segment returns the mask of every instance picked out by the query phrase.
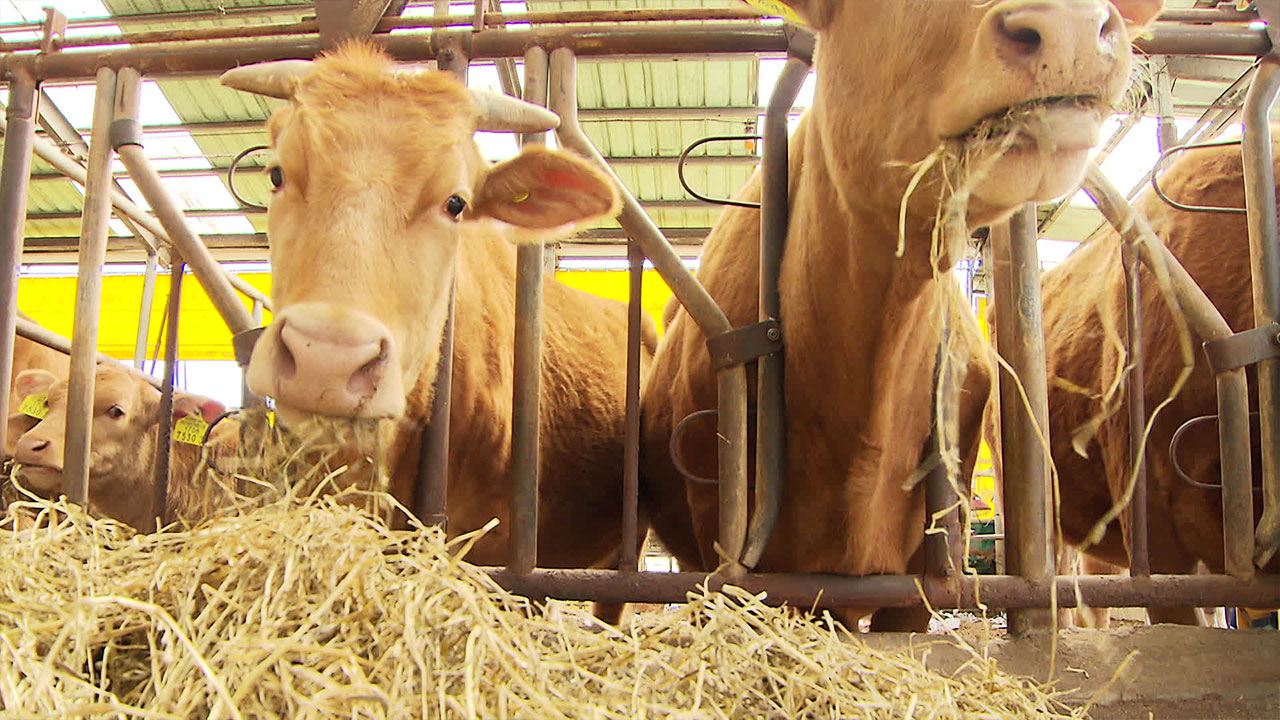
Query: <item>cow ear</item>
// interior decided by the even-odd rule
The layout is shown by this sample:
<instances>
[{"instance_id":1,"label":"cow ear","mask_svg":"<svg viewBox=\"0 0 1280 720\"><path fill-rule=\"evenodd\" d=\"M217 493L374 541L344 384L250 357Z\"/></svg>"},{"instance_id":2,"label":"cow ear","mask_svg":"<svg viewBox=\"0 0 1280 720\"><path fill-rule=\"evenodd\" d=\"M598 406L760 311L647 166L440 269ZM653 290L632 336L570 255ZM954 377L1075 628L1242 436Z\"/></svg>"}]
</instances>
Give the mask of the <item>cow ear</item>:
<instances>
[{"instance_id":1,"label":"cow ear","mask_svg":"<svg viewBox=\"0 0 1280 720\"><path fill-rule=\"evenodd\" d=\"M1134 39L1144 32L1147 28L1163 10L1165 5L1165 0L1111 0L1125 20L1130 39Z\"/></svg>"},{"instance_id":2,"label":"cow ear","mask_svg":"<svg viewBox=\"0 0 1280 720\"><path fill-rule=\"evenodd\" d=\"M226 411L226 406L218 401L199 395L175 392L173 402L173 419L177 420L186 417L198 417L210 424Z\"/></svg>"},{"instance_id":3,"label":"cow ear","mask_svg":"<svg viewBox=\"0 0 1280 720\"><path fill-rule=\"evenodd\" d=\"M24 399L32 394L47 393L52 386L58 379L53 373L42 369L32 369L21 372L14 381L14 386L18 399Z\"/></svg>"},{"instance_id":4,"label":"cow ear","mask_svg":"<svg viewBox=\"0 0 1280 720\"><path fill-rule=\"evenodd\" d=\"M778 16L792 22L799 22L818 30L824 29L830 22L839 4L846 0L745 0L748 4L769 15ZM880 2L885 0L874 0Z\"/></svg>"},{"instance_id":5,"label":"cow ear","mask_svg":"<svg viewBox=\"0 0 1280 720\"><path fill-rule=\"evenodd\" d=\"M568 153L530 146L521 155L492 167L481 180L467 217L490 217L518 227L533 230L571 229L575 225L616 213L619 205L617 192L613 182L600 171Z\"/></svg>"}]
</instances>

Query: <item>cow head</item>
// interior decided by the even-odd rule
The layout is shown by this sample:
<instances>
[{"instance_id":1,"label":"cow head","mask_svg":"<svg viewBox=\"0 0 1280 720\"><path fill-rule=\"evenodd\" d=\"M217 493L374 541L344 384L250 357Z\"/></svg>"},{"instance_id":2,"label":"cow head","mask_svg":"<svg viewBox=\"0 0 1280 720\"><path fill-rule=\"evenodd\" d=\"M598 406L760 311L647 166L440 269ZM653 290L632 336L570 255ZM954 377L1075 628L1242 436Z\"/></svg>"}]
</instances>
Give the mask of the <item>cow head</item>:
<instances>
[{"instance_id":1,"label":"cow head","mask_svg":"<svg viewBox=\"0 0 1280 720\"><path fill-rule=\"evenodd\" d=\"M157 433L160 421L170 422L171 418L161 418L161 393L152 386L115 363L102 363L96 367L90 449L90 494L94 505L108 515L128 521L140 509L149 510ZM47 397L48 414L17 440L13 459L22 466L18 477L30 489L43 494L57 494L62 487L67 409L67 382L44 370L27 370L17 376L15 384L21 397L44 392ZM173 420L190 415L202 416L207 423L226 410L222 404L201 396L174 392Z\"/></svg>"},{"instance_id":2,"label":"cow head","mask_svg":"<svg viewBox=\"0 0 1280 720\"><path fill-rule=\"evenodd\" d=\"M972 187L965 188L970 227L991 223L1025 202L1055 198L1076 188L1104 120L1123 102L1131 65L1130 39L1163 8L1163 0L901 0L783 0L819 31L818 90L814 105L817 127L832 176L856 179L852 186L839 189L849 207L897 207L915 167L939 148L951 147L975 173ZM923 224L933 221L937 185L932 192L917 192L910 210Z\"/></svg>"},{"instance_id":3,"label":"cow head","mask_svg":"<svg viewBox=\"0 0 1280 720\"><path fill-rule=\"evenodd\" d=\"M247 377L251 391L275 398L279 417L290 424L314 415L375 418L401 416L407 394L422 380L430 385L435 375L459 243L470 232L505 232L514 226L522 240L570 230L575 224L616 211L616 190L601 173L568 154L530 147L514 159L489 167L472 138L476 129L538 131L554 128L559 119L544 109L503 96L470 94L450 73L398 71L382 52L366 44L349 44L313 63L251 65L224 74L224 84L291 100L270 119L268 128L275 157L267 172L274 187L267 216L276 318L255 347Z\"/></svg>"}]
</instances>

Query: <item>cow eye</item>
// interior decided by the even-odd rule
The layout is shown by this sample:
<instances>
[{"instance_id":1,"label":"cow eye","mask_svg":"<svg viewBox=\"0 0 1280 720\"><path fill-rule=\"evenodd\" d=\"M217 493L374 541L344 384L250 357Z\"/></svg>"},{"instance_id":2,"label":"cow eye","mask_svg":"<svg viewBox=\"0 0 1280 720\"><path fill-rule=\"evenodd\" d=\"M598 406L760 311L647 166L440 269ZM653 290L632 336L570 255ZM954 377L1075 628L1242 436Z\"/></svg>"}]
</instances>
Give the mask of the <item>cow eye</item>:
<instances>
[{"instance_id":1,"label":"cow eye","mask_svg":"<svg viewBox=\"0 0 1280 720\"><path fill-rule=\"evenodd\" d=\"M278 166L275 166L270 168L268 172L269 179L274 189L278 189L282 186L284 178L282 169Z\"/></svg>"},{"instance_id":2,"label":"cow eye","mask_svg":"<svg viewBox=\"0 0 1280 720\"><path fill-rule=\"evenodd\" d=\"M461 197L457 195L452 195L446 200L445 209L448 214L455 219L459 217L466 207L466 201Z\"/></svg>"},{"instance_id":3,"label":"cow eye","mask_svg":"<svg viewBox=\"0 0 1280 720\"><path fill-rule=\"evenodd\" d=\"M114 406L109 407L107 411L108 416L114 419L119 419L124 417L125 413L123 409L116 405L112 405Z\"/></svg>"}]
</instances>

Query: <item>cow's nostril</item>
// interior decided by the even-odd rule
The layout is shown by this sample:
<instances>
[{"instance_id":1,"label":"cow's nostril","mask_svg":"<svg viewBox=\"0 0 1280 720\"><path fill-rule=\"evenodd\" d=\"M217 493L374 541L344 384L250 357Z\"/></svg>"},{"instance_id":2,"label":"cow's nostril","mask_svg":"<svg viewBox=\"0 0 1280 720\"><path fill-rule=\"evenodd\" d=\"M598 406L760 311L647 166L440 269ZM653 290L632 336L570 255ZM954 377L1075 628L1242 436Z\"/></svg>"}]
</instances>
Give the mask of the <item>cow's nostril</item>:
<instances>
[{"instance_id":1,"label":"cow's nostril","mask_svg":"<svg viewBox=\"0 0 1280 720\"><path fill-rule=\"evenodd\" d=\"M1043 41L1041 33L1036 29L1006 17L1002 19L999 24L1000 33L1012 49L1022 55L1033 55L1040 51Z\"/></svg>"},{"instance_id":2,"label":"cow's nostril","mask_svg":"<svg viewBox=\"0 0 1280 720\"><path fill-rule=\"evenodd\" d=\"M380 342L378 354L360 367L351 377L348 384L348 390L359 396L369 397L376 392L378 384L384 373L390 350L388 341L384 339Z\"/></svg>"},{"instance_id":3,"label":"cow's nostril","mask_svg":"<svg viewBox=\"0 0 1280 720\"><path fill-rule=\"evenodd\" d=\"M50 444L48 440L43 440L45 441L40 441L34 444L30 449L34 452L42 452L48 448Z\"/></svg>"}]
</instances>

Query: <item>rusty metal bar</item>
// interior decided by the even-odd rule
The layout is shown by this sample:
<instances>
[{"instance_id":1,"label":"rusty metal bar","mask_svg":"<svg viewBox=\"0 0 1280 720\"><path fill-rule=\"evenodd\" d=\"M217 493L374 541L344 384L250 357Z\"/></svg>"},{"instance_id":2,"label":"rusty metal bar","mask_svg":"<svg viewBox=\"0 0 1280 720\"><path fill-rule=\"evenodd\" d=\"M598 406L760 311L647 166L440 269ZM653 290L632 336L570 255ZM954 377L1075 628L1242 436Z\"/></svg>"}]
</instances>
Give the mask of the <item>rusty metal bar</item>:
<instances>
[{"instance_id":1,"label":"rusty metal bar","mask_svg":"<svg viewBox=\"0 0 1280 720\"><path fill-rule=\"evenodd\" d=\"M1140 261L1126 244L1122 252L1123 271L1126 279L1126 341L1129 372L1125 379L1124 390L1128 405L1128 467L1136 472L1133 496L1129 509L1130 517L1129 547L1130 573L1134 576L1146 576L1150 574L1148 542L1148 490L1145 446L1142 442L1146 424L1140 297L1141 288Z\"/></svg>"},{"instance_id":2,"label":"rusty metal bar","mask_svg":"<svg viewBox=\"0 0 1280 720\"><path fill-rule=\"evenodd\" d=\"M762 197L760 221L759 321L781 320L781 304L778 285L789 220L789 166L788 113L809 73L809 62L790 56L785 64L775 86L766 112L762 166ZM757 380L755 506L748 532L742 564L753 568L763 555L780 516L785 476L786 448L786 428L784 388L784 354L780 351L763 357L758 360Z\"/></svg>"},{"instance_id":3,"label":"rusty metal bar","mask_svg":"<svg viewBox=\"0 0 1280 720\"><path fill-rule=\"evenodd\" d=\"M1280 90L1280 57L1272 54L1261 59L1255 79L1247 94L1244 108L1243 165L1252 279L1254 319L1255 327L1264 327L1280 320L1280 238L1276 226L1277 209L1272 137L1269 116ZM1280 359L1263 359L1257 366L1258 401L1262 462L1263 514L1257 528L1250 564L1264 565L1280 546ZM1223 476L1224 515L1229 504L1236 508L1238 521L1252 520L1252 488ZM1228 572L1239 577L1249 577L1241 565L1242 558L1228 558Z\"/></svg>"},{"instance_id":4,"label":"rusty metal bar","mask_svg":"<svg viewBox=\"0 0 1280 720\"><path fill-rule=\"evenodd\" d=\"M562 119L556 133L561 145L591 160L614 180L623 198L623 209L618 219L624 230L642 249L694 321L708 337L733 330L729 321L705 289L694 278L666 239L582 131L577 114L576 67L577 59L570 48L558 48L551 53L551 107ZM730 561L726 574L733 575L743 571L739 561L745 543L747 520L746 446L747 422L745 369L740 366L719 371L717 379L719 408L717 433L720 504L720 549Z\"/></svg>"},{"instance_id":5,"label":"rusty metal bar","mask_svg":"<svg viewBox=\"0 0 1280 720\"><path fill-rule=\"evenodd\" d=\"M860 577L829 575L749 574L730 582L754 594L767 593L766 603L805 607L912 607L922 602L918 581L933 607L973 609L980 603L988 609L1048 608L1051 589L1055 583L1058 607L1076 607L1076 588L1082 601L1093 607L1193 607L1236 604L1263 607L1280 606L1280 575L1260 576L1249 582L1222 575L1156 575L1141 579L1118 576L1062 576L1035 583L1017 576L967 576L961 579L962 592L958 596L945 593L930 578L907 575L876 575ZM626 573L604 570L539 570L527 575L496 568L485 569L502 586L521 595L612 603L623 602L681 603L704 582L712 592L723 588L725 581L696 572L666 573Z\"/></svg>"},{"instance_id":6,"label":"rusty metal bar","mask_svg":"<svg viewBox=\"0 0 1280 720\"><path fill-rule=\"evenodd\" d=\"M518 246L516 274L511 465L511 532L509 538L508 566L515 572L531 572L536 566L538 531L538 495L540 451L539 433L542 354L543 248L539 243ZM532 47L525 55L525 81L522 99L544 107L547 103L548 61L546 50ZM523 135L523 145L544 145L546 136L544 132Z\"/></svg>"},{"instance_id":7,"label":"rusty metal bar","mask_svg":"<svg viewBox=\"0 0 1280 720\"><path fill-rule=\"evenodd\" d=\"M644 261L644 253L633 240L628 246L629 279L626 390L624 429L624 442L622 538L619 557L619 570L626 572L638 570L640 561L640 542L638 520L639 474L641 426L640 422L641 356L641 326L643 309L641 303Z\"/></svg>"},{"instance_id":8,"label":"rusty metal bar","mask_svg":"<svg viewBox=\"0 0 1280 720\"><path fill-rule=\"evenodd\" d=\"M1217 375L1216 381L1222 478L1224 489L1224 549L1227 570L1238 578L1246 579L1253 573L1250 558L1254 544L1252 514L1252 473L1250 443L1248 390L1244 369L1238 369ZM1140 259L1155 272L1158 267L1166 269L1176 298L1192 329L1204 341L1231 336L1233 331L1208 297L1154 233L1143 216L1135 212L1121 194L1094 163L1090 163L1083 185L1105 218L1137 252ZM1243 509L1237 501L1239 493L1234 491L1231 504L1227 503L1226 488L1229 483L1242 487L1250 500Z\"/></svg>"},{"instance_id":9,"label":"rusty metal bar","mask_svg":"<svg viewBox=\"0 0 1280 720\"><path fill-rule=\"evenodd\" d=\"M945 588L956 594L959 590L958 577L964 574L967 551L961 518L966 516L950 476L944 454L943 434L950 423L947 412L958 412L958 397L951 373L946 372L943 366L950 329L945 326L937 349L933 381L934 393L931 398L931 412L932 428L925 447L924 455L927 461L936 463L925 476L925 496L926 528L934 532L926 532L923 549L925 574L935 580L940 591Z\"/></svg>"},{"instance_id":10,"label":"rusty metal bar","mask_svg":"<svg viewBox=\"0 0 1280 720\"><path fill-rule=\"evenodd\" d=\"M449 473L449 443L456 299L456 266L455 277L450 287L446 320L442 334L440 356L431 408L427 422L421 433L420 449L414 497L414 513L424 524L447 530L447 504ZM467 80L469 58L454 43L441 50L436 60L439 70L454 73L464 85ZM448 13L448 0L436 0L436 13Z\"/></svg>"},{"instance_id":11,"label":"rusty metal bar","mask_svg":"<svg viewBox=\"0 0 1280 720\"><path fill-rule=\"evenodd\" d=\"M17 297L19 268L22 253L27 204L27 191L31 160L31 148L35 135L37 108L37 85L33 78L25 74L18 74L10 79L2 166L0 170L0 282L5 290L0 294L0 378L4 378L0 388L0 438L5 436L9 414L15 330L17 322Z\"/></svg>"},{"instance_id":12,"label":"rusty metal bar","mask_svg":"<svg viewBox=\"0 0 1280 720\"><path fill-rule=\"evenodd\" d=\"M133 367L137 370L143 370L149 338L150 318L154 300L154 295L158 264L158 255L154 252L148 252L140 305L138 326L137 330L133 360Z\"/></svg>"},{"instance_id":13,"label":"rusty metal bar","mask_svg":"<svg viewBox=\"0 0 1280 720\"><path fill-rule=\"evenodd\" d=\"M1046 460L1037 427L1046 438L1049 432L1047 402L1047 375L1041 309L1035 206L1030 203L1014 214L1006 226L992 227L997 334L998 349L1020 380L1030 406L1029 416L1013 379L1000 378L1000 409L1004 475L1005 507L1009 515L1006 545L1010 572L1037 582L1052 574L1050 531L1052 521ZM1009 630L1020 635L1050 627L1053 618L1046 612L1010 613Z\"/></svg>"},{"instance_id":14,"label":"rusty metal bar","mask_svg":"<svg viewBox=\"0 0 1280 720\"><path fill-rule=\"evenodd\" d=\"M117 96L117 72L108 68L98 70L81 235L73 337L68 388L63 477L63 491L72 502L86 504L88 500L89 460L100 302L110 213L110 168L112 157L109 135Z\"/></svg>"},{"instance_id":15,"label":"rusty metal bar","mask_svg":"<svg viewBox=\"0 0 1280 720\"><path fill-rule=\"evenodd\" d=\"M180 256L175 256L171 261L169 296L167 307L164 374L162 380L158 433L156 445L155 472L153 479L152 509L154 517L158 519L161 528L169 523L167 498L172 434L173 400L176 372L178 344L178 327L180 316L181 291L185 265Z\"/></svg>"}]
</instances>

